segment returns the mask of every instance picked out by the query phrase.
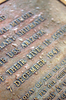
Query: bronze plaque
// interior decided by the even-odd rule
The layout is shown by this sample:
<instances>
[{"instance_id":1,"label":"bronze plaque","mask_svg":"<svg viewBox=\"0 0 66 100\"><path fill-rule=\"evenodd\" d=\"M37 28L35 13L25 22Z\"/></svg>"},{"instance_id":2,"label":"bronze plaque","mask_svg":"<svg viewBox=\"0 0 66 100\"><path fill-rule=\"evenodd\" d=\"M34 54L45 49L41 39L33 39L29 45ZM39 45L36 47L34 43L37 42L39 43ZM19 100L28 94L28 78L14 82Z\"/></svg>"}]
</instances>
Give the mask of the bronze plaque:
<instances>
[{"instance_id":1,"label":"bronze plaque","mask_svg":"<svg viewBox=\"0 0 66 100\"><path fill-rule=\"evenodd\" d=\"M0 5L0 100L66 100L66 53L66 7L61 3L57 0L8 0L10 1L4 3Z\"/></svg>"}]
</instances>

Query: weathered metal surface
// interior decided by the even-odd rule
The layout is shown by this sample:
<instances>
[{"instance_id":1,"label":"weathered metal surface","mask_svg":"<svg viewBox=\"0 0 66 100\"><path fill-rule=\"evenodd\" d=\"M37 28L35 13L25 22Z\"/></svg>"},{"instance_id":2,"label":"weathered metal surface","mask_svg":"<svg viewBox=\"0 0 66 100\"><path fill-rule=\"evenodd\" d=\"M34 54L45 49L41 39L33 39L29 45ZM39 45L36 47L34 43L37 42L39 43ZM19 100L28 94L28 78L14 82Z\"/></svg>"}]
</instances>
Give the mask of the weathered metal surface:
<instances>
[{"instance_id":1,"label":"weathered metal surface","mask_svg":"<svg viewBox=\"0 0 66 100\"><path fill-rule=\"evenodd\" d=\"M1 5L0 6L0 100L61 100L66 99L66 81L65 77L66 71L66 10L65 12L66 7L61 3L57 0L10 0L9 1Z\"/></svg>"}]
</instances>

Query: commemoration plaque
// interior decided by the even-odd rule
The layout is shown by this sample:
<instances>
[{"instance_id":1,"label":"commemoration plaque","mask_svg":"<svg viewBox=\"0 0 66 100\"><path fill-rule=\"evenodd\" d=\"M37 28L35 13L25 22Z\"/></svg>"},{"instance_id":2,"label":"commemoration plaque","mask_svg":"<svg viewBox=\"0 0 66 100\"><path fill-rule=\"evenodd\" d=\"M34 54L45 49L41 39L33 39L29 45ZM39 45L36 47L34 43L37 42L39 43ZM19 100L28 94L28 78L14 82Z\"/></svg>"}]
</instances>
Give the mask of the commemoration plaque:
<instances>
[{"instance_id":1,"label":"commemoration plaque","mask_svg":"<svg viewBox=\"0 0 66 100\"><path fill-rule=\"evenodd\" d=\"M59 2L59 0L8 0L9 1L7 2L3 2L7 0L1 0L0 3L1 4L0 7L0 100L66 100L66 5L66 0L60 0L62 2Z\"/></svg>"}]
</instances>

